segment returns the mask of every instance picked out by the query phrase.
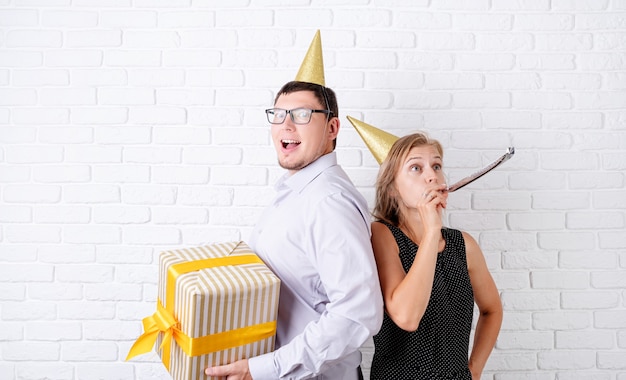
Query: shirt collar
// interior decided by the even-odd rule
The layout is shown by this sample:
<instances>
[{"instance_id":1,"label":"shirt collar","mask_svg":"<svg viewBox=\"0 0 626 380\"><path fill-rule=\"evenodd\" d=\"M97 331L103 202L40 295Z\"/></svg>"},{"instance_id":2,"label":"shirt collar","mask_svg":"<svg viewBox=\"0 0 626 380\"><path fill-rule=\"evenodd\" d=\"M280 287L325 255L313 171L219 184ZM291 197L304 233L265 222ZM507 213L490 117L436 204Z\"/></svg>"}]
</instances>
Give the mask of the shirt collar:
<instances>
[{"instance_id":1,"label":"shirt collar","mask_svg":"<svg viewBox=\"0 0 626 380\"><path fill-rule=\"evenodd\" d=\"M276 185L277 189L283 186L289 187L292 191L300 192L312 181L320 174L329 167L337 165L337 159L336 152L333 151L320 157L302 169L301 169L292 175L287 174L283 175Z\"/></svg>"}]
</instances>

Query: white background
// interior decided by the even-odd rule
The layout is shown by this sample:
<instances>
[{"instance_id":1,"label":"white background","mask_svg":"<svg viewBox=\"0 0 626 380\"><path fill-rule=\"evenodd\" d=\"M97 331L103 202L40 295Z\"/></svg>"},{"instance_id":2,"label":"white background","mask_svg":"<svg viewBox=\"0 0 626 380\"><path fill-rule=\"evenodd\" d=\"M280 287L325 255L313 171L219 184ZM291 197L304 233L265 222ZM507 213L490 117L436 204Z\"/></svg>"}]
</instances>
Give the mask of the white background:
<instances>
[{"instance_id":1,"label":"white background","mask_svg":"<svg viewBox=\"0 0 626 380\"><path fill-rule=\"evenodd\" d=\"M0 0L0 379L168 379L154 352L124 363L130 345L141 332L141 319L155 310L158 253L162 250L246 238L262 209L273 197L273 182L283 173L276 163L263 110L271 105L276 89L293 79L316 30L321 29L327 85L337 91L342 124L337 150L341 164L371 204L377 164L346 118L348 114L399 136L422 129L443 142L450 183L481 168L514 145L515 157L476 183L450 195L447 225L468 231L480 242L501 293L505 314L502 331L482 379L597 379L626 380L626 0L343 0ZM363 349L367 375L373 349L370 341Z\"/></svg>"}]
</instances>

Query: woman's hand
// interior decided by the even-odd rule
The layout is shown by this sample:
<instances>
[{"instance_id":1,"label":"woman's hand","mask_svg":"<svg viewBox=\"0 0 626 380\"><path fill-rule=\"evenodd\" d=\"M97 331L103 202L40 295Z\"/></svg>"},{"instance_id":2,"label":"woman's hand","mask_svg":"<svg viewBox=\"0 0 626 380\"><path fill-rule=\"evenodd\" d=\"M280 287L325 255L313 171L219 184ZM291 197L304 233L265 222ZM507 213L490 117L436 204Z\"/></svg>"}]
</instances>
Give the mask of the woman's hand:
<instances>
[{"instance_id":1,"label":"woman's hand","mask_svg":"<svg viewBox=\"0 0 626 380\"><path fill-rule=\"evenodd\" d=\"M431 229L438 232L442 227L442 210L446 208L447 204L447 184L435 184L433 185L429 185L424 191L418 201L417 207L420 218L424 226L425 230Z\"/></svg>"}]
</instances>

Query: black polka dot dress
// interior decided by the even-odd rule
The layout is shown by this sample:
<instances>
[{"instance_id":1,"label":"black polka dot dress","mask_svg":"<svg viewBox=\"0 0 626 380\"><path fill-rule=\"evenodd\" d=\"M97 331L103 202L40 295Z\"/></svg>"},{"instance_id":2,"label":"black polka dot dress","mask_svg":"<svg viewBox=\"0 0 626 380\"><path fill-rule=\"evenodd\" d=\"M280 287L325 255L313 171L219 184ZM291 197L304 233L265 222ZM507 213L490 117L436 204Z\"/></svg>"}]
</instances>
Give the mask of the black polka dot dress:
<instances>
[{"instance_id":1,"label":"black polka dot dress","mask_svg":"<svg viewBox=\"0 0 626 380\"><path fill-rule=\"evenodd\" d=\"M468 368L468 352L474 305L474 298L467 268L465 244L460 231L445 228L441 230L445 243L444 251L438 254L432 290L428 306L416 332L408 332L400 328L385 314L381 330L374 337L375 351L372 363L370 380L437 380L441 379L472 380L471 374ZM393 234L398 245L400 258L405 271L408 272L413 262L418 246L396 226L386 224Z\"/></svg>"}]
</instances>

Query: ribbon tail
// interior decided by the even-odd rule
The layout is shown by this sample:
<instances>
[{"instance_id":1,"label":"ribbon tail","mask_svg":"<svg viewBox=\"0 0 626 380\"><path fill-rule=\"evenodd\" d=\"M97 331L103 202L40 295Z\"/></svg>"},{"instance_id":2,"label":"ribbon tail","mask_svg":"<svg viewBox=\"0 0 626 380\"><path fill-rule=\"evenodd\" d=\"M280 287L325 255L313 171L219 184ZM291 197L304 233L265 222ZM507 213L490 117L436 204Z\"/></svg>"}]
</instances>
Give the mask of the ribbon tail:
<instances>
[{"instance_id":1,"label":"ribbon tail","mask_svg":"<svg viewBox=\"0 0 626 380\"><path fill-rule=\"evenodd\" d=\"M157 330L150 330L152 331L147 331L138 338L137 339L131 348L125 360L127 361L136 356L151 351L155 344L159 331Z\"/></svg>"}]
</instances>

